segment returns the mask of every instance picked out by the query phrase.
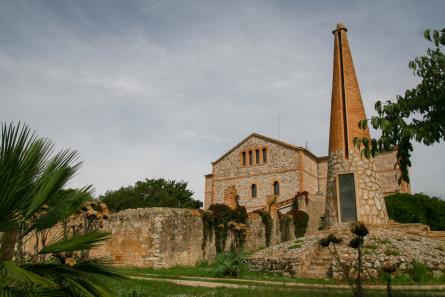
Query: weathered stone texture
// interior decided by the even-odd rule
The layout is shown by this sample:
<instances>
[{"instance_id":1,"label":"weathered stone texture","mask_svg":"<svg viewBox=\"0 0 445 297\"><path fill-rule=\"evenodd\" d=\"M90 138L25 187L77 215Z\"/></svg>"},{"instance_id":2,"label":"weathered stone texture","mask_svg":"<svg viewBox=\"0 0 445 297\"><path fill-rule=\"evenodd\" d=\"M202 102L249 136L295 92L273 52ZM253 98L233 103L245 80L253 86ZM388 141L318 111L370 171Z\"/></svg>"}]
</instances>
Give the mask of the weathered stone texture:
<instances>
[{"instance_id":1,"label":"weathered stone texture","mask_svg":"<svg viewBox=\"0 0 445 297\"><path fill-rule=\"evenodd\" d=\"M212 175L206 176L206 199L205 208L209 207L211 203L224 203L224 193L234 186L240 198L240 204L246 207L249 212L266 207L266 196L274 194L273 182L278 182L280 187L276 202L286 201L294 197L297 192L307 191L312 194L320 193L326 189L320 187L319 159L306 150L292 145L256 134L252 134L237 146L222 157L213 163ZM267 162L261 162L257 165L254 159L254 165L242 166L242 152L254 151L258 148L267 148ZM257 197L252 197L251 192L252 183L257 186ZM322 174L326 174L325 165L321 165ZM208 191L209 186L213 189ZM323 163L326 159L321 159Z\"/></svg>"},{"instance_id":2,"label":"weathered stone texture","mask_svg":"<svg viewBox=\"0 0 445 297\"><path fill-rule=\"evenodd\" d=\"M328 162L328 158L321 158L318 164L318 168L319 186L319 191L323 194L325 195L327 179L327 172Z\"/></svg>"},{"instance_id":3,"label":"weathered stone texture","mask_svg":"<svg viewBox=\"0 0 445 297\"><path fill-rule=\"evenodd\" d=\"M278 200L283 200L293 196L297 190L296 188L299 182L299 178L297 170L298 166L298 162L294 150L264 140L256 137L252 137L216 164L214 165L213 184L213 199L214 203L223 203L224 193L230 186L235 186L240 199L240 204L251 210L264 207L266 197L273 194L273 182L278 181L280 185L280 193ZM242 167L240 163L240 153L245 150L268 146L268 161L263 164ZM256 183L257 189L257 198L251 198L251 185Z\"/></svg>"},{"instance_id":4,"label":"weathered stone texture","mask_svg":"<svg viewBox=\"0 0 445 297\"><path fill-rule=\"evenodd\" d=\"M303 164L304 172L303 181L304 179L304 184L303 191L306 191L310 193L317 193L320 189L319 190L318 168L317 163L317 159L314 158L306 154L304 156Z\"/></svg>"},{"instance_id":5,"label":"weathered stone texture","mask_svg":"<svg viewBox=\"0 0 445 297\"><path fill-rule=\"evenodd\" d=\"M145 209L130 209L111 215L110 219L104 227L105 230L111 232L112 238L103 245L94 250L93 255L100 256L110 256L113 262L117 264L122 264L140 267L152 267L156 268L165 267L169 267L177 265L193 265L204 255L201 246L203 237L202 228L202 221L201 217L193 215L193 210L162 208L149 208Z\"/></svg>"},{"instance_id":6,"label":"weathered stone texture","mask_svg":"<svg viewBox=\"0 0 445 297\"><path fill-rule=\"evenodd\" d=\"M326 195L326 218L329 225L341 222L338 212L338 202L337 175L343 173L354 173L356 192L357 220L367 223L376 224L384 224L388 222L388 217L381 187L375 169L375 164L373 159L362 159L357 148L350 150L349 159L345 159L342 152L331 153L328 165L328 169L329 173L328 177Z\"/></svg>"},{"instance_id":7,"label":"weathered stone texture","mask_svg":"<svg viewBox=\"0 0 445 297\"><path fill-rule=\"evenodd\" d=\"M212 198L212 175L210 174L205 176L205 185L204 196L205 194L204 201L204 206L208 206L212 204L213 204Z\"/></svg>"},{"instance_id":8,"label":"weathered stone texture","mask_svg":"<svg viewBox=\"0 0 445 297\"><path fill-rule=\"evenodd\" d=\"M405 187L398 184L398 179L400 176L399 169L394 168L397 161L397 151L392 151L390 152L386 152L378 155L374 158L375 160L376 172L382 186L383 194L387 195L399 192L405 193L405 192L409 193L410 191L409 186Z\"/></svg>"},{"instance_id":9,"label":"weathered stone texture","mask_svg":"<svg viewBox=\"0 0 445 297\"><path fill-rule=\"evenodd\" d=\"M309 202L307 206L305 211L309 216L308 227L306 232L305 235L312 234L316 233L320 224L320 220L323 213L324 215L325 205L325 196L321 195L317 195L313 194L314 195L309 195Z\"/></svg>"},{"instance_id":10,"label":"weathered stone texture","mask_svg":"<svg viewBox=\"0 0 445 297\"><path fill-rule=\"evenodd\" d=\"M365 239L363 251L364 278L376 277L382 272L381 268L386 261L400 263L398 273L408 272L412 267L412 261L424 263L434 275L445 269L445 247L444 242L430 237L430 233L427 226L418 224L390 224L386 225L369 226L370 233ZM314 234L292 241L279 244L259 251L253 254L248 261L251 267L256 270L268 270L298 277L307 277L312 276L314 265L324 264L315 268L324 269L317 277L325 277L330 275L336 278L342 278L341 271L339 263L335 261L329 252L327 262L320 261L320 255L328 250L318 246L319 239L332 233L344 240L337 247L341 260L351 266L357 256L357 251L347 246L352 237L348 224L340 224L331 229L320 231Z\"/></svg>"},{"instance_id":11,"label":"weathered stone texture","mask_svg":"<svg viewBox=\"0 0 445 297\"><path fill-rule=\"evenodd\" d=\"M172 267L179 265L191 266L202 260L212 260L216 253L214 238L209 239L204 249L202 249L203 237L203 227L201 215L199 210L168 208L148 208L144 209L131 209L122 211L111 216L104 226L105 231L111 232L112 238L90 252L93 257L108 257L116 264L140 267L151 267L155 268ZM266 246L265 228L258 214L249 214L247 235L245 248L249 251L255 251ZM282 242L281 238L293 239L293 225L286 230L280 230L280 224L279 219L274 218L274 225L271 240L273 244ZM229 232L229 237L226 243L226 249L230 248L233 238ZM283 236L283 232L290 236Z\"/></svg>"}]
</instances>

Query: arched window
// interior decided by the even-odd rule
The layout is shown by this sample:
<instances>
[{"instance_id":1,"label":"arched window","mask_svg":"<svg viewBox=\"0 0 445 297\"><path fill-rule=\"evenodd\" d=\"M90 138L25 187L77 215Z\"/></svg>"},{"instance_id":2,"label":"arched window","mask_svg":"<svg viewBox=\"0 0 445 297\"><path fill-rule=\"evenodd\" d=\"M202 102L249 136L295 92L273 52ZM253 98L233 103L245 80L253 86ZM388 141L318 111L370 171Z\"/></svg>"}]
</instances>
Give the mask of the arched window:
<instances>
[{"instance_id":1,"label":"arched window","mask_svg":"<svg viewBox=\"0 0 445 297\"><path fill-rule=\"evenodd\" d=\"M256 149L255 153L256 161L255 159L256 163L256 164L260 164L260 150L258 149Z\"/></svg>"},{"instance_id":2,"label":"arched window","mask_svg":"<svg viewBox=\"0 0 445 297\"><path fill-rule=\"evenodd\" d=\"M274 195L279 195L280 193L280 186L278 181L276 181L273 183L273 187Z\"/></svg>"},{"instance_id":3,"label":"arched window","mask_svg":"<svg viewBox=\"0 0 445 297\"><path fill-rule=\"evenodd\" d=\"M256 198L257 196L257 188L256 184L252 184L251 187L251 196L252 198Z\"/></svg>"},{"instance_id":4,"label":"arched window","mask_svg":"<svg viewBox=\"0 0 445 297\"><path fill-rule=\"evenodd\" d=\"M266 163L267 161L267 149L265 148L264 147L262 151L263 155L263 163Z\"/></svg>"},{"instance_id":5,"label":"arched window","mask_svg":"<svg viewBox=\"0 0 445 297\"><path fill-rule=\"evenodd\" d=\"M249 151L249 165L253 165L253 151Z\"/></svg>"}]
</instances>

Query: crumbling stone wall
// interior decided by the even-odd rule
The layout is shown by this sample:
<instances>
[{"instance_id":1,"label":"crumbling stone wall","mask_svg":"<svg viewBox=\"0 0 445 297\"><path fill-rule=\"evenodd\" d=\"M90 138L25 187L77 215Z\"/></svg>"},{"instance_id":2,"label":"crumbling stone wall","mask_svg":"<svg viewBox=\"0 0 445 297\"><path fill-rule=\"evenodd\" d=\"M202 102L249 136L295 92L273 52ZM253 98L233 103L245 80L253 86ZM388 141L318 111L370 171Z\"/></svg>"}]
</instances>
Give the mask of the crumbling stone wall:
<instances>
[{"instance_id":1,"label":"crumbling stone wall","mask_svg":"<svg viewBox=\"0 0 445 297\"><path fill-rule=\"evenodd\" d=\"M203 260L212 260L216 253L214 238L208 240L206 246L202 250L203 236L203 226L200 210L169 208L146 208L144 209L129 209L111 215L104 227L105 231L111 232L112 237L102 245L92 250L91 255L97 257L108 257L116 264L140 267L150 267L157 268L172 267L180 265L191 266ZM265 229L260 217L252 212L248 219L248 229L245 249L251 252L264 248L266 244ZM280 243L283 236L280 228L274 227L275 230L272 235L271 243ZM226 244L227 250L231 245L232 237L230 233ZM293 229L283 230L289 234L293 234ZM279 226L280 222L275 219L274 226Z\"/></svg>"},{"instance_id":2,"label":"crumbling stone wall","mask_svg":"<svg viewBox=\"0 0 445 297\"><path fill-rule=\"evenodd\" d=\"M307 230L305 234L305 235L317 233L320 223L320 219L322 215L325 208L325 196L321 195L309 195L309 202L305 211L308 214L309 218Z\"/></svg>"}]
</instances>

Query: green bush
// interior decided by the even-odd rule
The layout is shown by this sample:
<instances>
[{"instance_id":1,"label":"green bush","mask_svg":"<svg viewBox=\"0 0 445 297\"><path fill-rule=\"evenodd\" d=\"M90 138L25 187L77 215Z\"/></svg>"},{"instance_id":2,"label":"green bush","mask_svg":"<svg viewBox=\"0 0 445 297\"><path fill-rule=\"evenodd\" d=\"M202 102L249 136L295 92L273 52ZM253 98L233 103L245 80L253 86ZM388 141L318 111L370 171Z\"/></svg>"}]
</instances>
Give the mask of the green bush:
<instances>
[{"instance_id":1,"label":"green bush","mask_svg":"<svg viewBox=\"0 0 445 297\"><path fill-rule=\"evenodd\" d=\"M298 239L298 237L303 237L306 231L308 224L309 217L308 214L303 211L297 210L293 212L293 218L295 229L295 235Z\"/></svg>"},{"instance_id":2,"label":"green bush","mask_svg":"<svg viewBox=\"0 0 445 297\"><path fill-rule=\"evenodd\" d=\"M214 264L215 264L215 269L214 273L216 277L227 277L225 276L234 277L239 277L245 269L245 259L244 255L240 254L231 251L229 252L225 252L217 254Z\"/></svg>"},{"instance_id":3,"label":"green bush","mask_svg":"<svg viewBox=\"0 0 445 297\"><path fill-rule=\"evenodd\" d=\"M412 267L408 272L411 277L415 282L422 283L426 280L428 274L428 270L426 266L422 263L415 261L414 261L411 263Z\"/></svg>"},{"instance_id":4,"label":"green bush","mask_svg":"<svg viewBox=\"0 0 445 297\"><path fill-rule=\"evenodd\" d=\"M433 230L445 230L445 201L438 198L429 196L421 193L412 195L413 194L405 194L397 193L397 194L386 196L385 200L389 218L400 223L420 223L428 225Z\"/></svg>"},{"instance_id":5,"label":"green bush","mask_svg":"<svg viewBox=\"0 0 445 297\"><path fill-rule=\"evenodd\" d=\"M225 252L224 250L229 230L231 230L235 236L235 241L236 248L242 248L245 242L246 233L244 229L240 229L234 228L230 229L229 222L234 222L240 224L246 224L248 217L247 212L245 207L238 205L236 209L232 210L231 208L226 205L222 204L212 204L209 208L213 215L213 223L206 217L206 224L212 223L214 228L215 242L217 253Z\"/></svg>"}]
</instances>

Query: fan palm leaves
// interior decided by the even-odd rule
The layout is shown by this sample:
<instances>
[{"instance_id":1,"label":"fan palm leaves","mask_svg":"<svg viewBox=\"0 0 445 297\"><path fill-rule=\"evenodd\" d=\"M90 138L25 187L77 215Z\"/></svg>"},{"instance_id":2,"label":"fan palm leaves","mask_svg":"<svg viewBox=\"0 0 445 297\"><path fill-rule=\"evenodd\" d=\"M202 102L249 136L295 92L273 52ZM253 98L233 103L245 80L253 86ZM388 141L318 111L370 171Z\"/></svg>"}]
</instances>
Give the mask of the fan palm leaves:
<instances>
[{"instance_id":1,"label":"fan palm leaves","mask_svg":"<svg viewBox=\"0 0 445 297\"><path fill-rule=\"evenodd\" d=\"M93 282L90 277L95 274L121 277L102 261L76 261L75 252L90 249L109 237L108 233L96 231L59 240L41 249L38 254L45 254L50 261L41 261L41 263L27 263L26 259L21 259L17 255L18 246L27 235L50 228L76 212L91 197L92 187L88 186L64 195L57 195L78 170L81 164L77 152L67 149L54 154L54 144L48 139L40 138L24 124L1 124L0 165L0 296L69 296L110 296L111 294ZM50 200L52 206L46 210L41 210Z\"/></svg>"}]
</instances>

